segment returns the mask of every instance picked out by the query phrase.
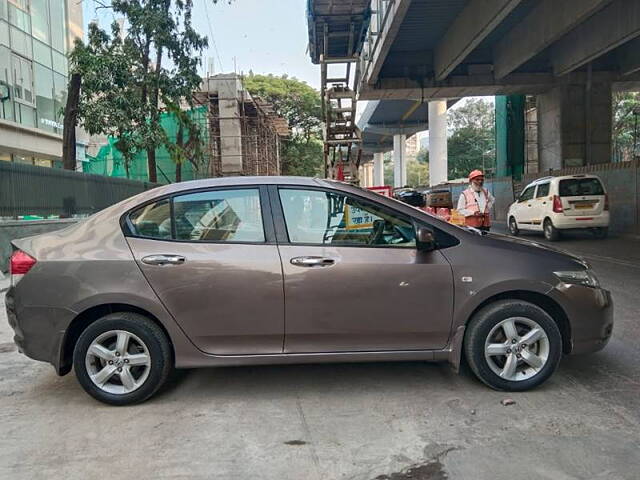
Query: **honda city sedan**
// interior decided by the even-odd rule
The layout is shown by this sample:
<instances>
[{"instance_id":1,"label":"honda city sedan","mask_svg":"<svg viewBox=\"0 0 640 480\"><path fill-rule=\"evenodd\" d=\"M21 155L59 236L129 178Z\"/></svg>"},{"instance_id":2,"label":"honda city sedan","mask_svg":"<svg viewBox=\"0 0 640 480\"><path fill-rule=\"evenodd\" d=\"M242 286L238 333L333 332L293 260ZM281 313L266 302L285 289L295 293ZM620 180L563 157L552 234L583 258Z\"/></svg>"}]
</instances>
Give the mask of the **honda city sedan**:
<instances>
[{"instance_id":1,"label":"honda city sedan","mask_svg":"<svg viewBox=\"0 0 640 480\"><path fill-rule=\"evenodd\" d=\"M110 207L64 230L14 241L10 264L11 284L6 297L7 315L20 351L34 359L51 363L60 376L74 370L80 385L97 400L118 406L144 401L158 391L173 368L296 363L388 361L447 361L457 370L463 358L481 381L498 390L523 391L540 385L553 374L563 354L593 352L603 348L612 334L612 299L583 260L526 240L456 227L401 202L343 183L322 179L277 177L230 177L174 184L155 188Z\"/></svg>"}]
</instances>

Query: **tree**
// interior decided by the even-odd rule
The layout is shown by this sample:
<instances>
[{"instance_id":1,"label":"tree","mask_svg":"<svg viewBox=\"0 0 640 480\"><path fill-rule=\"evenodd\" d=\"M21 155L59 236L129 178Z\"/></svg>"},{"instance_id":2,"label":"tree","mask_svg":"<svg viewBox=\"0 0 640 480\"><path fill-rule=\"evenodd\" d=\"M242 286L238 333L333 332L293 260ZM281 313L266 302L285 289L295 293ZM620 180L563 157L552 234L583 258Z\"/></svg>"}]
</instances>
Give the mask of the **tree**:
<instances>
[{"instance_id":1,"label":"tree","mask_svg":"<svg viewBox=\"0 0 640 480\"><path fill-rule=\"evenodd\" d=\"M146 150L147 154L149 181L157 181L155 154L157 148L165 145L177 162L181 151L169 139L160 124L160 114L165 111L174 111L193 107L192 93L199 85L201 80L198 74L199 54L207 46L207 40L196 32L192 25L192 0L112 0L110 5L103 5L125 20L128 27L125 37L115 21L109 34L94 23L90 25L87 45L78 39L70 56L71 72L81 76L82 82L78 114L81 125L91 134L108 134L118 137L116 147L124 154L126 167L136 151ZM187 115L178 115L177 119L184 130L194 131L197 127Z\"/></svg>"},{"instance_id":2,"label":"tree","mask_svg":"<svg viewBox=\"0 0 640 480\"><path fill-rule=\"evenodd\" d=\"M321 130L322 124L322 111L320 93L304 82L286 75L279 76L269 75L258 75L251 72L244 80L244 86L252 94L272 104L275 112L286 119L292 131L292 136L282 144L281 169L284 175L316 176L321 174L323 167L323 146Z\"/></svg>"},{"instance_id":3,"label":"tree","mask_svg":"<svg viewBox=\"0 0 640 480\"><path fill-rule=\"evenodd\" d=\"M465 104L451 110L448 117L450 133L448 140L448 179L464 178L474 169L486 169L495 165L495 115L494 106L489 102L483 99L471 99L467 100Z\"/></svg>"},{"instance_id":4,"label":"tree","mask_svg":"<svg viewBox=\"0 0 640 480\"><path fill-rule=\"evenodd\" d=\"M640 92L615 92L613 95L613 112L612 137L614 159L618 161L631 160L639 155L638 149L640 142Z\"/></svg>"}]
</instances>

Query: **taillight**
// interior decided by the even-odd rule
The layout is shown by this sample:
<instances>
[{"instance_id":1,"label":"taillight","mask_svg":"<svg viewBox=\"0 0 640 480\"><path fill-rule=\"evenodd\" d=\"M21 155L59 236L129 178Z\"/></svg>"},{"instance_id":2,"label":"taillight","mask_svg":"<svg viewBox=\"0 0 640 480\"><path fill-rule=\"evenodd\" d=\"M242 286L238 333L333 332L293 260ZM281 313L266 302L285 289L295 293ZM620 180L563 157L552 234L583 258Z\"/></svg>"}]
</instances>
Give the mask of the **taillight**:
<instances>
[{"instance_id":1,"label":"taillight","mask_svg":"<svg viewBox=\"0 0 640 480\"><path fill-rule=\"evenodd\" d=\"M561 199L558 195L554 195L553 200L553 212L556 213L563 213L563 208Z\"/></svg>"},{"instance_id":2,"label":"taillight","mask_svg":"<svg viewBox=\"0 0 640 480\"><path fill-rule=\"evenodd\" d=\"M26 253L20 250L16 250L12 255L10 261L10 275L23 275L29 272L29 271L36 263L36 259L35 259Z\"/></svg>"},{"instance_id":3,"label":"taillight","mask_svg":"<svg viewBox=\"0 0 640 480\"><path fill-rule=\"evenodd\" d=\"M604 200L604 209L605 211L609 211L609 199L608 194L605 194Z\"/></svg>"}]
</instances>

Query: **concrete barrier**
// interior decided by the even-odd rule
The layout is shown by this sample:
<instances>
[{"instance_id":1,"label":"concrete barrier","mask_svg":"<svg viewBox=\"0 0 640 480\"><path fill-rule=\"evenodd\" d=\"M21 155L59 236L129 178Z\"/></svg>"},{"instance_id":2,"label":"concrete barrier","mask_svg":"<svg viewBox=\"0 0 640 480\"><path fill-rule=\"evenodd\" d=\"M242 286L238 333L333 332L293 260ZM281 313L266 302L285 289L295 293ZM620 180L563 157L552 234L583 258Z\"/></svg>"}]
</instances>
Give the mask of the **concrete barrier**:
<instances>
[{"instance_id":1,"label":"concrete barrier","mask_svg":"<svg viewBox=\"0 0 640 480\"><path fill-rule=\"evenodd\" d=\"M8 272L8 261L12 253L11 240L17 239L58 230L69 226L78 222L80 219L58 219L54 220L18 221L0 221L0 271L4 272Z\"/></svg>"}]
</instances>

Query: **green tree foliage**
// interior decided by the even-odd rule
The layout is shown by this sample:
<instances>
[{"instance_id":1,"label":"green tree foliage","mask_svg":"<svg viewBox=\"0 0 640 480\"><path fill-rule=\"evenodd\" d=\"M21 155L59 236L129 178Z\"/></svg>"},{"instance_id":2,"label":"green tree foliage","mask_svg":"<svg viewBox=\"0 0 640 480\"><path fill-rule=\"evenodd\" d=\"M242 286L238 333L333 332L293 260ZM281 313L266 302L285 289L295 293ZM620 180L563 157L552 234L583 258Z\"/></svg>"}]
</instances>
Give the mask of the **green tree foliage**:
<instances>
[{"instance_id":1,"label":"green tree foliage","mask_svg":"<svg viewBox=\"0 0 640 480\"><path fill-rule=\"evenodd\" d=\"M472 169L493 168L495 164L495 110L493 104L483 99L468 99L463 106L450 110L448 117L449 136L448 141L448 179L465 178Z\"/></svg>"},{"instance_id":2,"label":"green tree foliage","mask_svg":"<svg viewBox=\"0 0 640 480\"><path fill-rule=\"evenodd\" d=\"M112 0L107 7L112 9L116 17L124 19L128 27L126 32L121 32L118 23L114 22L109 33L95 24L90 24L87 44L77 39L70 57L71 72L81 74L82 83L78 113L79 123L91 134L113 135L118 139L116 146L122 152L127 165L136 151L146 150L150 182L157 180L155 153L157 148L164 146L170 151L175 161L180 163L186 155L184 148L190 148L189 155L199 150L192 148L198 133L197 128L188 115L176 114L185 107L192 107L192 93L199 85L201 80L198 74L199 54L207 46L207 39L199 35L192 26L192 0ZM178 142L182 146L171 143L160 123L161 112L173 112L191 140Z\"/></svg>"},{"instance_id":3,"label":"green tree foliage","mask_svg":"<svg viewBox=\"0 0 640 480\"><path fill-rule=\"evenodd\" d=\"M613 95L613 117L612 134L614 159L617 161L627 161L632 159L640 154L637 150L640 146L640 92L615 92Z\"/></svg>"},{"instance_id":4,"label":"green tree foliage","mask_svg":"<svg viewBox=\"0 0 640 480\"><path fill-rule=\"evenodd\" d=\"M281 162L283 175L317 176L321 174L323 167L323 147L321 130L322 126L321 101L319 92L300 80L288 76L260 75L251 73L243 79L245 87L251 94L259 97L272 104L275 112L287 120L292 131L291 137L283 143Z\"/></svg>"}]
</instances>

